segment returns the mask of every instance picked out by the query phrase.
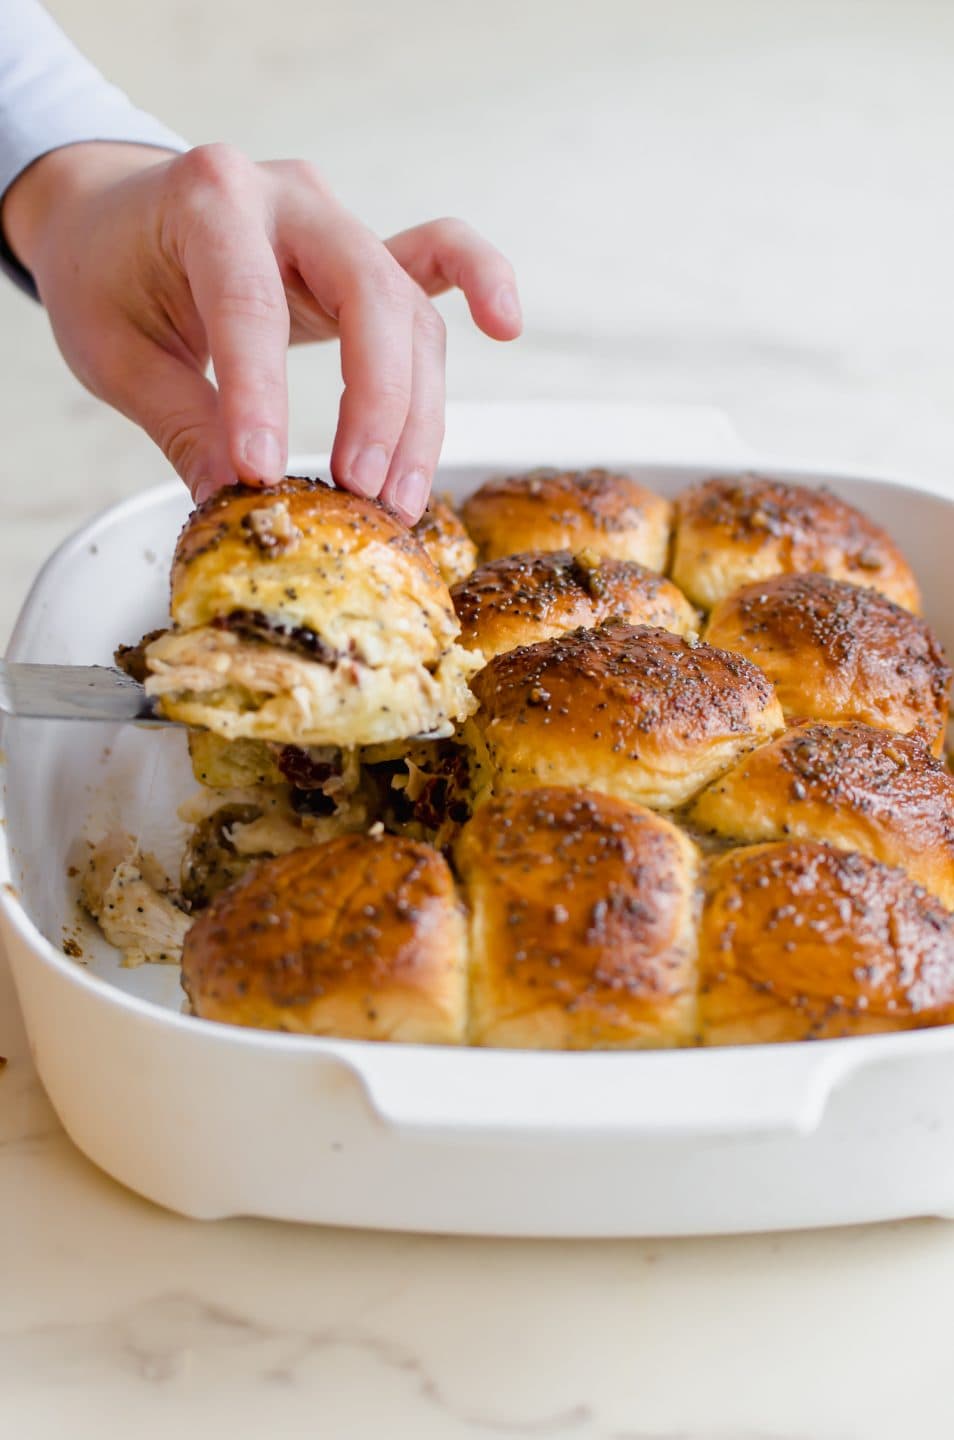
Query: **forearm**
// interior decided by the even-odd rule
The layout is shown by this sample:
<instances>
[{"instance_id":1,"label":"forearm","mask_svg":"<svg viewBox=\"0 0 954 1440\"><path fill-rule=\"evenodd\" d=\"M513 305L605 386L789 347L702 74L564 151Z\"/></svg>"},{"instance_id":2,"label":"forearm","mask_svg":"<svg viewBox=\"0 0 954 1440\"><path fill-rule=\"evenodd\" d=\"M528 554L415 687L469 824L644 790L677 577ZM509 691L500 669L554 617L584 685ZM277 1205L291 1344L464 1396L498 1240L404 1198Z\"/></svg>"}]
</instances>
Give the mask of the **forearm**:
<instances>
[{"instance_id":1,"label":"forearm","mask_svg":"<svg viewBox=\"0 0 954 1440\"><path fill-rule=\"evenodd\" d=\"M175 150L187 149L185 142L153 117L137 109L122 92L108 82L72 44L37 0L3 0L3 15L0 27L0 206L0 267L28 292L35 293L22 244L29 243L31 218L49 197L51 188L74 167L50 165L16 196L11 193L16 181L43 157L64 147L94 141L110 141Z\"/></svg>"},{"instance_id":2,"label":"forearm","mask_svg":"<svg viewBox=\"0 0 954 1440\"><path fill-rule=\"evenodd\" d=\"M60 222L74 200L95 199L96 193L168 157L169 150L127 142L76 142L50 151L28 166L13 182L4 196L1 215L4 240L17 265L27 272L35 294L36 261L44 236L49 236L51 226Z\"/></svg>"}]
</instances>

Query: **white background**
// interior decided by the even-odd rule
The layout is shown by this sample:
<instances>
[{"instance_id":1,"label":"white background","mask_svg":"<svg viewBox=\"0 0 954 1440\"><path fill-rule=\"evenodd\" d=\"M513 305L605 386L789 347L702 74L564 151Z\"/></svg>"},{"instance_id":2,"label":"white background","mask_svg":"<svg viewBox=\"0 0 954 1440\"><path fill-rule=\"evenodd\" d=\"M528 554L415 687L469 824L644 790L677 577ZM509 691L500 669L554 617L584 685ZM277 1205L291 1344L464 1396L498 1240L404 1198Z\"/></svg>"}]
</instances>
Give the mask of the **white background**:
<instances>
[{"instance_id":1,"label":"white background","mask_svg":"<svg viewBox=\"0 0 954 1440\"><path fill-rule=\"evenodd\" d=\"M470 218L514 258L523 289L528 333L507 350L474 334L459 302L448 302L450 395L456 399L547 398L708 400L723 405L750 439L776 450L944 479L954 460L954 5L918 0L866 4L716 0L353 3L59 0L50 8L110 76L194 141L228 138L261 158L302 153L322 167L344 200L382 234L443 212ZM377 1237L239 1222L203 1228L156 1212L95 1173L64 1140L32 1078L5 969L0 965L0 1052L14 1057L0 1080L0 1430L24 1436L180 1435L386 1437L569 1436L589 1440L832 1440L951 1436L954 1228L936 1221L822 1235L674 1243L534 1244ZM6 635L31 575L49 548L94 509L167 476L164 461L129 424L86 397L60 364L41 312L11 289L0 291L0 632ZM331 438L337 401L337 357L332 349L294 354L292 448L321 449Z\"/></svg>"}]
</instances>

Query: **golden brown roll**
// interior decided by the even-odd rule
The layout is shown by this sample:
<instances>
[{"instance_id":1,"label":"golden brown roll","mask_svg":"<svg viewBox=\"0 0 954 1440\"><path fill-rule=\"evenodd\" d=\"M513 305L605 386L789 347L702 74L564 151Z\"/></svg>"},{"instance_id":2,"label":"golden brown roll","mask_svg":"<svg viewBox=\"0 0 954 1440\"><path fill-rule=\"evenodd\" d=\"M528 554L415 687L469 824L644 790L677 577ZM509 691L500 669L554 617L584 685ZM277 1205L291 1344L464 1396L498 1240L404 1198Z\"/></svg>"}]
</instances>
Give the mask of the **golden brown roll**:
<instances>
[{"instance_id":1,"label":"golden brown roll","mask_svg":"<svg viewBox=\"0 0 954 1440\"><path fill-rule=\"evenodd\" d=\"M483 807L462 831L455 852L470 912L471 1000L469 1037L471 1044L515 1048L582 1049L676 1046L692 1043L696 1033L696 922L694 898L697 857L693 847L675 826L646 810L581 790L555 788L508 795Z\"/></svg>"},{"instance_id":2,"label":"golden brown roll","mask_svg":"<svg viewBox=\"0 0 954 1440\"><path fill-rule=\"evenodd\" d=\"M497 656L471 682L481 707L468 728L477 767L497 792L558 783L580 785L666 811L682 805L746 751L782 730L784 720L772 687L756 666L740 656L689 642L666 631L612 621L597 630L583 630Z\"/></svg>"},{"instance_id":3,"label":"golden brown roll","mask_svg":"<svg viewBox=\"0 0 954 1440\"><path fill-rule=\"evenodd\" d=\"M211 731L191 729L188 733L188 745L193 774L202 785L217 789L229 789L283 784L284 778L276 760L282 747L267 741L248 739L227 740Z\"/></svg>"},{"instance_id":4,"label":"golden brown roll","mask_svg":"<svg viewBox=\"0 0 954 1440\"><path fill-rule=\"evenodd\" d=\"M485 563L452 589L451 596L462 628L460 642L465 648L480 650L486 660L510 649L561 635L581 626L591 628L614 616L636 624L655 625L682 635L697 634L700 618L676 586L658 574L633 561L609 559L586 551L574 556L568 550L508 556Z\"/></svg>"},{"instance_id":5,"label":"golden brown roll","mask_svg":"<svg viewBox=\"0 0 954 1440\"><path fill-rule=\"evenodd\" d=\"M466 924L450 871L437 850L402 838L354 834L258 864L228 890L221 892L188 931L183 949L182 981L195 1013L203 1018L254 1027L373 1040L457 1044L465 1039L467 1008Z\"/></svg>"},{"instance_id":6,"label":"golden brown roll","mask_svg":"<svg viewBox=\"0 0 954 1440\"><path fill-rule=\"evenodd\" d=\"M709 643L742 653L760 666L773 682L786 717L855 720L922 738L937 755L942 750L951 674L938 640L926 623L872 590L819 575L789 575L745 586L720 602L713 611L705 636Z\"/></svg>"},{"instance_id":7,"label":"golden brown roll","mask_svg":"<svg viewBox=\"0 0 954 1440\"><path fill-rule=\"evenodd\" d=\"M466 577L477 565L477 550L458 515L447 500L432 496L424 513L413 529L413 533L427 553L446 584L450 586Z\"/></svg>"},{"instance_id":8,"label":"golden brown roll","mask_svg":"<svg viewBox=\"0 0 954 1440\"><path fill-rule=\"evenodd\" d=\"M761 845L731 852L710 863L700 935L700 1016L702 1042L713 1046L827 1038L936 1025L954 1022L954 916L904 874L861 855L808 841Z\"/></svg>"},{"instance_id":9,"label":"golden brown roll","mask_svg":"<svg viewBox=\"0 0 954 1440\"><path fill-rule=\"evenodd\" d=\"M841 849L859 851L885 864L902 868L913 880L939 897L948 908L954 908L954 778L919 740L854 722L813 722L790 729L777 740L750 753L698 797L687 816L691 824L712 835L747 843L793 838L822 840Z\"/></svg>"},{"instance_id":10,"label":"golden brown roll","mask_svg":"<svg viewBox=\"0 0 954 1440\"><path fill-rule=\"evenodd\" d=\"M489 480L462 504L461 516L484 561L507 555L535 551L588 549L600 555L635 561L660 572L667 566L671 517L671 504L629 476L600 469L564 472L543 467L526 474Z\"/></svg>"},{"instance_id":11,"label":"golden brown roll","mask_svg":"<svg viewBox=\"0 0 954 1440\"><path fill-rule=\"evenodd\" d=\"M716 477L690 487L676 499L672 578L698 606L708 610L740 586L784 573L817 572L875 589L916 614L920 611L920 593L911 569L886 532L860 512L828 491L761 476Z\"/></svg>"},{"instance_id":12,"label":"golden brown roll","mask_svg":"<svg viewBox=\"0 0 954 1440\"><path fill-rule=\"evenodd\" d=\"M173 565L171 608L175 628L149 644L145 653L150 674L146 687L168 717L210 729L226 739L253 738L308 745L356 745L445 730L473 709L467 683L475 661L455 643L459 628L446 586L418 542L383 505L307 480L288 480L266 491L240 486L221 492L197 509L180 536Z\"/></svg>"}]
</instances>

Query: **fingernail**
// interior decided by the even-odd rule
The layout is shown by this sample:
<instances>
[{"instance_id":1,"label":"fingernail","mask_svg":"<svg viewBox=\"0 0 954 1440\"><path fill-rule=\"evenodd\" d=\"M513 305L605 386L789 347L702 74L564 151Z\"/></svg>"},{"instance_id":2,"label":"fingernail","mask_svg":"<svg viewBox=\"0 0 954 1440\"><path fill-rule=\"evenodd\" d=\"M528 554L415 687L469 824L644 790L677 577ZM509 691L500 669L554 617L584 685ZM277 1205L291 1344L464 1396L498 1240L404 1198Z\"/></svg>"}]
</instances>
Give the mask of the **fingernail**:
<instances>
[{"instance_id":1,"label":"fingernail","mask_svg":"<svg viewBox=\"0 0 954 1440\"><path fill-rule=\"evenodd\" d=\"M213 496L218 488L214 480L207 478L199 482L195 488L194 499L196 505L200 505Z\"/></svg>"},{"instance_id":2,"label":"fingernail","mask_svg":"<svg viewBox=\"0 0 954 1440\"><path fill-rule=\"evenodd\" d=\"M424 510L430 486L429 479L423 470L416 469L402 476L396 483L392 499L392 503L411 524L415 524Z\"/></svg>"},{"instance_id":3,"label":"fingernail","mask_svg":"<svg viewBox=\"0 0 954 1440\"><path fill-rule=\"evenodd\" d=\"M257 429L246 438L242 451L244 463L255 477L268 481L276 481L283 478L284 466L282 447L275 433L266 429Z\"/></svg>"},{"instance_id":4,"label":"fingernail","mask_svg":"<svg viewBox=\"0 0 954 1440\"><path fill-rule=\"evenodd\" d=\"M505 285L498 291L496 305L498 312L504 319L514 322L520 322L522 318L522 311L516 290L511 285Z\"/></svg>"},{"instance_id":5,"label":"fingernail","mask_svg":"<svg viewBox=\"0 0 954 1440\"><path fill-rule=\"evenodd\" d=\"M377 497L384 486L388 468L388 453L381 444L373 444L359 452L351 467L349 481L366 497Z\"/></svg>"}]
</instances>

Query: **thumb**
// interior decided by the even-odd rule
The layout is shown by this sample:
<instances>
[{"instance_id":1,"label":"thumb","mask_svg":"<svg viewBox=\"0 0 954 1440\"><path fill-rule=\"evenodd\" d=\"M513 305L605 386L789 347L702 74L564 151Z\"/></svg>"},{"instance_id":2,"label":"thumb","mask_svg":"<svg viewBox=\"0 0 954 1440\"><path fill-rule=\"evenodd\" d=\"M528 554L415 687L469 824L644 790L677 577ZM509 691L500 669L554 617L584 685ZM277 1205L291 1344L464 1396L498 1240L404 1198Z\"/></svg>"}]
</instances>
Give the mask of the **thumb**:
<instances>
[{"instance_id":1,"label":"thumb","mask_svg":"<svg viewBox=\"0 0 954 1440\"><path fill-rule=\"evenodd\" d=\"M142 354L130 358L129 373L134 383L125 394L112 400L128 417L141 426L163 452L198 503L225 486L236 483L238 477L228 455L227 442L220 412L218 392L208 378L193 365L176 357L152 342L145 342Z\"/></svg>"}]
</instances>

